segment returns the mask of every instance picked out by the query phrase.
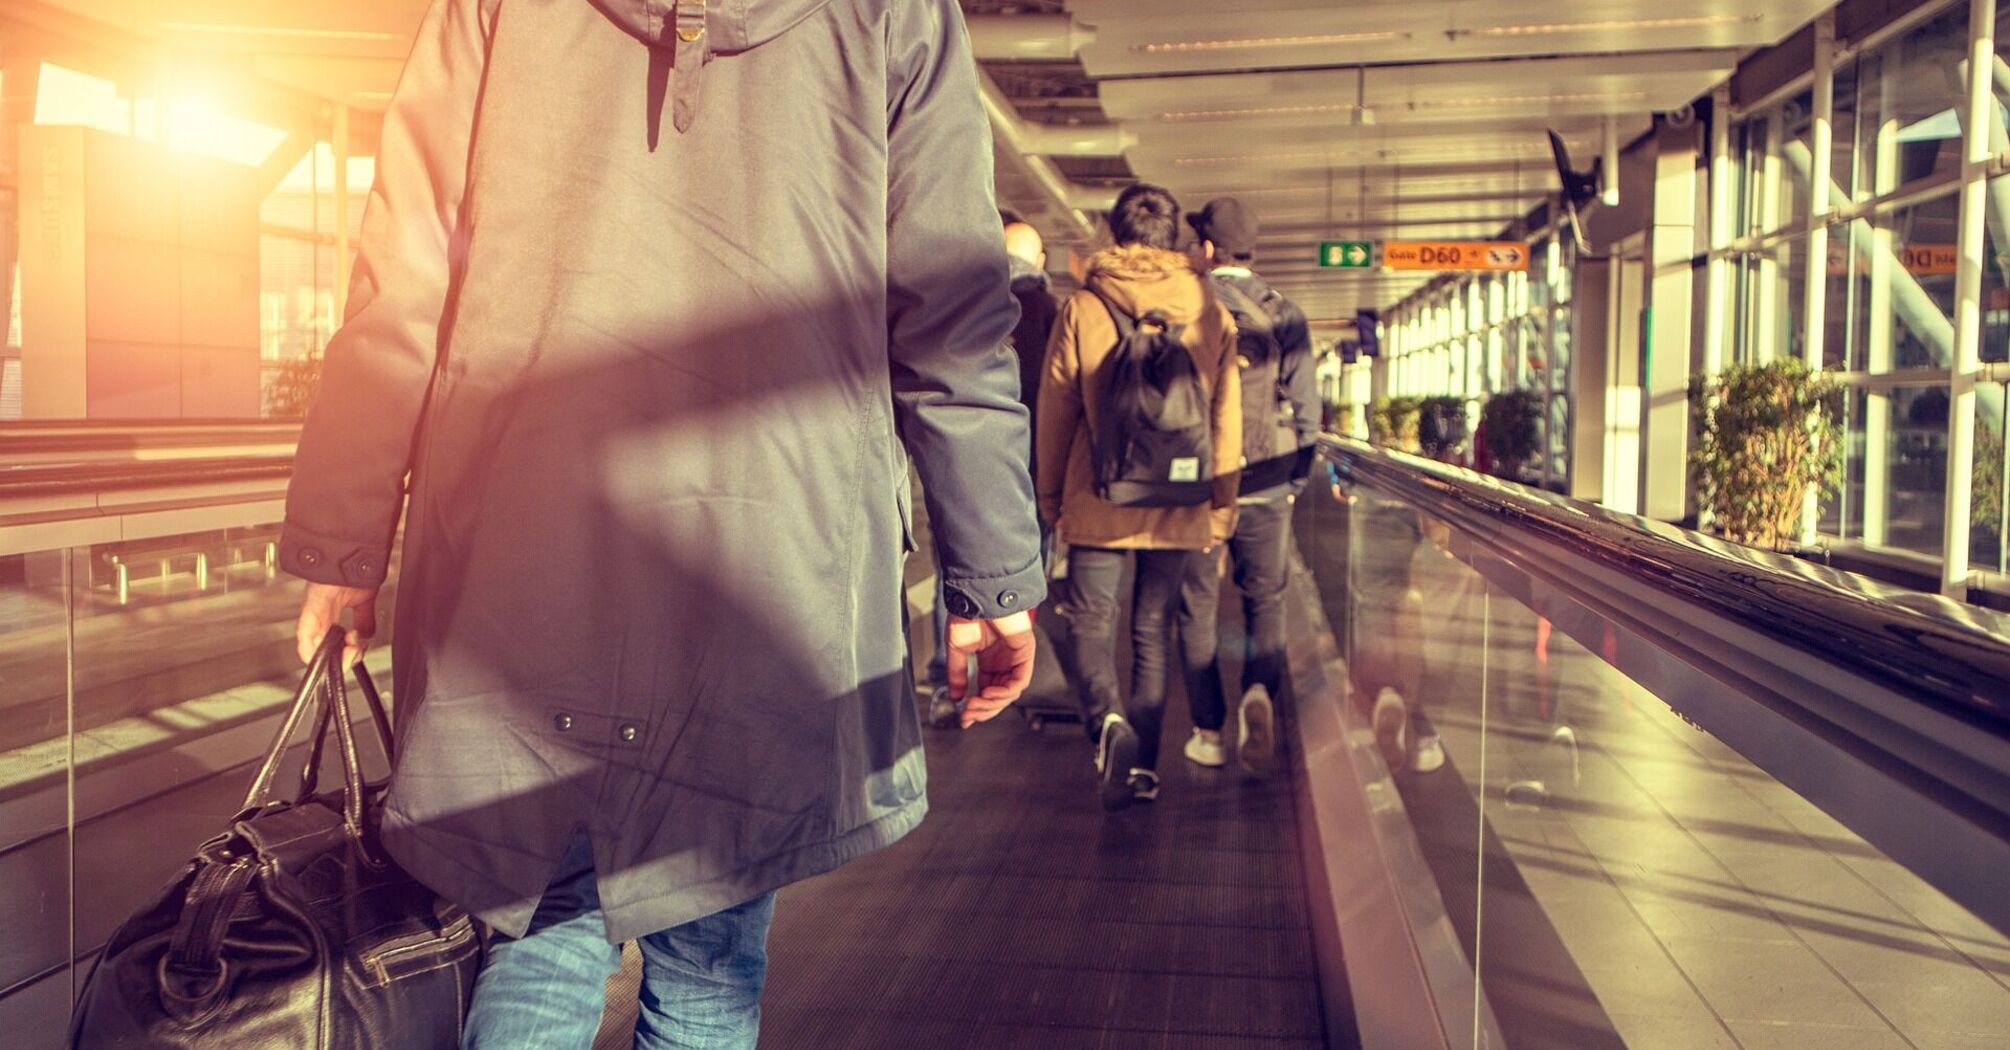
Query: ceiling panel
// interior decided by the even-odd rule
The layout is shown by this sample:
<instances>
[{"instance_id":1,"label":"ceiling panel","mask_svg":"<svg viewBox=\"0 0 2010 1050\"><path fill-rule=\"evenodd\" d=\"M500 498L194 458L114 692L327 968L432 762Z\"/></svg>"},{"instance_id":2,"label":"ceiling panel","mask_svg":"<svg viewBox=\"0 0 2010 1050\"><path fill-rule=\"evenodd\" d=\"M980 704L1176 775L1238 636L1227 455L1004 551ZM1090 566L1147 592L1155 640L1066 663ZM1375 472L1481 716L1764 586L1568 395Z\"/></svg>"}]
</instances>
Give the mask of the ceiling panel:
<instances>
[{"instance_id":1,"label":"ceiling panel","mask_svg":"<svg viewBox=\"0 0 2010 1050\"><path fill-rule=\"evenodd\" d=\"M1096 29L1096 41L1082 52L1083 65L1097 78L1266 69L1452 62L1543 55L1753 48L1778 43L1829 5L1821 0L1771 0L1761 5L1742 0L1613 0L1566 6L1543 0L1490 0L1486 2L1413 2L1409 0L1261 0L1226 4L1219 0L1071 0L1073 16Z\"/></svg>"}]
</instances>

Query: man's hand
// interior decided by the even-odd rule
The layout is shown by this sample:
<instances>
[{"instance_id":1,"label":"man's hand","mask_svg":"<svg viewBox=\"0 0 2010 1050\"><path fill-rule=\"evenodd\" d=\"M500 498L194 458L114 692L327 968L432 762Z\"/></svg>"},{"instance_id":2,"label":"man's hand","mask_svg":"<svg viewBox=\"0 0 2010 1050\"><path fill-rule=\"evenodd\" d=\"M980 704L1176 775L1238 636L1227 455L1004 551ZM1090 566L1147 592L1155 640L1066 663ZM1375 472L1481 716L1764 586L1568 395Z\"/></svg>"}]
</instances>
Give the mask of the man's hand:
<instances>
[{"instance_id":1,"label":"man's hand","mask_svg":"<svg viewBox=\"0 0 2010 1050\"><path fill-rule=\"evenodd\" d=\"M948 623L946 654L949 697L961 705L961 728L967 729L979 722L988 721L1018 699L1031 682L1036 648L1030 614L1023 612L988 621L951 618ZM967 657L976 654L980 679L972 697Z\"/></svg>"},{"instance_id":2,"label":"man's hand","mask_svg":"<svg viewBox=\"0 0 2010 1050\"><path fill-rule=\"evenodd\" d=\"M356 588L308 582L296 630L298 653L303 664L311 662L331 627L340 623L345 610L354 610L351 627L347 632L342 664L345 670L361 659L367 644L376 632L376 588Z\"/></svg>"}]
</instances>

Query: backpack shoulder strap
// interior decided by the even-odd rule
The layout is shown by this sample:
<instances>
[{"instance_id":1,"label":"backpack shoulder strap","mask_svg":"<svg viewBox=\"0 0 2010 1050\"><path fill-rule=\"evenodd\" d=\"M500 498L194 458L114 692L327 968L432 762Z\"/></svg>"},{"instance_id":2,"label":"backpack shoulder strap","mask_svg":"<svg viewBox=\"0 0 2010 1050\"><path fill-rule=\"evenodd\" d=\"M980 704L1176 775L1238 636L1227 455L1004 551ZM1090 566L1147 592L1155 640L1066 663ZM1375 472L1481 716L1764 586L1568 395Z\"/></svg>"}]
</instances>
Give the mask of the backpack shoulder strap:
<instances>
[{"instance_id":1,"label":"backpack shoulder strap","mask_svg":"<svg viewBox=\"0 0 2010 1050\"><path fill-rule=\"evenodd\" d=\"M1116 329L1119 343L1128 340L1135 331L1135 319L1118 307L1114 302L1101 292L1090 287L1089 291L1101 302L1108 313Z\"/></svg>"},{"instance_id":2,"label":"backpack shoulder strap","mask_svg":"<svg viewBox=\"0 0 2010 1050\"><path fill-rule=\"evenodd\" d=\"M1256 305L1245 292L1232 281L1222 277L1211 277L1218 297L1231 312L1247 313Z\"/></svg>"}]
</instances>

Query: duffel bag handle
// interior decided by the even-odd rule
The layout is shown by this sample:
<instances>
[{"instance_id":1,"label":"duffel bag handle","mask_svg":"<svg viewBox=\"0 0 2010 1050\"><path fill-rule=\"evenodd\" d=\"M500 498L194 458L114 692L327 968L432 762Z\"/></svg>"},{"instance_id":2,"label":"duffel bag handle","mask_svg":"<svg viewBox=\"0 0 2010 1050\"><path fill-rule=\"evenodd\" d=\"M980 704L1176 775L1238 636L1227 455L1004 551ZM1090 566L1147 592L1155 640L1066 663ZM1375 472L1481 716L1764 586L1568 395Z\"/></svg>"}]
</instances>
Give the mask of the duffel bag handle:
<instances>
[{"instance_id":1,"label":"duffel bag handle","mask_svg":"<svg viewBox=\"0 0 2010 1050\"><path fill-rule=\"evenodd\" d=\"M331 706L322 703L311 741L310 752L303 766L300 788L295 797L296 802L312 797L318 790L323 751L331 721ZM395 743L394 734L381 698L367 669L359 662L353 668L370 712L387 763L395 763Z\"/></svg>"},{"instance_id":2,"label":"duffel bag handle","mask_svg":"<svg viewBox=\"0 0 2010 1050\"><path fill-rule=\"evenodd\" d=\"M343 820L346 830L360 846L363 842L364 785L340 658L345 644L345 631L338 625L332 626L307 668L295 697L247 792L243 808L247 813L264 807L270 800L272 785L286 748L310 709L319 707L320 721L333 721L342 760L344 776ZM372 702L373 714L380 716L381 704ZM380 729L388 738L388 728L380 722ZM310 755L310 765L318 764L318 759ZM367 691L374 697L373 685Z\"/></svg>"}]
</instances>

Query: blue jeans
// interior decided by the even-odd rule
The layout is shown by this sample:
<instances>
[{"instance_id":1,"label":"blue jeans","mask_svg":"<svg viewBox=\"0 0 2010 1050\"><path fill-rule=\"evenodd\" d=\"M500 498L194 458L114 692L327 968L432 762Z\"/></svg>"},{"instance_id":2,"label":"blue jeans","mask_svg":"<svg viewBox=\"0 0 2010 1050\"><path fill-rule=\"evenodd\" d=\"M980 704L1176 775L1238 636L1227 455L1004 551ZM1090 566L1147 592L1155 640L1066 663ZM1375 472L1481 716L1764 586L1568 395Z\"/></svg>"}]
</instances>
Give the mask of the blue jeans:
<instances>
[{"instance_id":1,"label":"blue jeans","mask_svg":"<svg viewBox=\"0 0 2010 1050\"><path fill-rule=\"evenodd\" d=\"M606 941L588 839L582 833L566 853L523 939L498 937L477 980L465 1028L462 1050L591 1050L605 1007L605 982L621 965L620 949ZM757 1037L761 996L767 964L765 943L774 908L773 893L710 916L644 937L638 943L643 962L634 1045L638 1050L754 1050Z\"/></svg>"}]
</instances>

